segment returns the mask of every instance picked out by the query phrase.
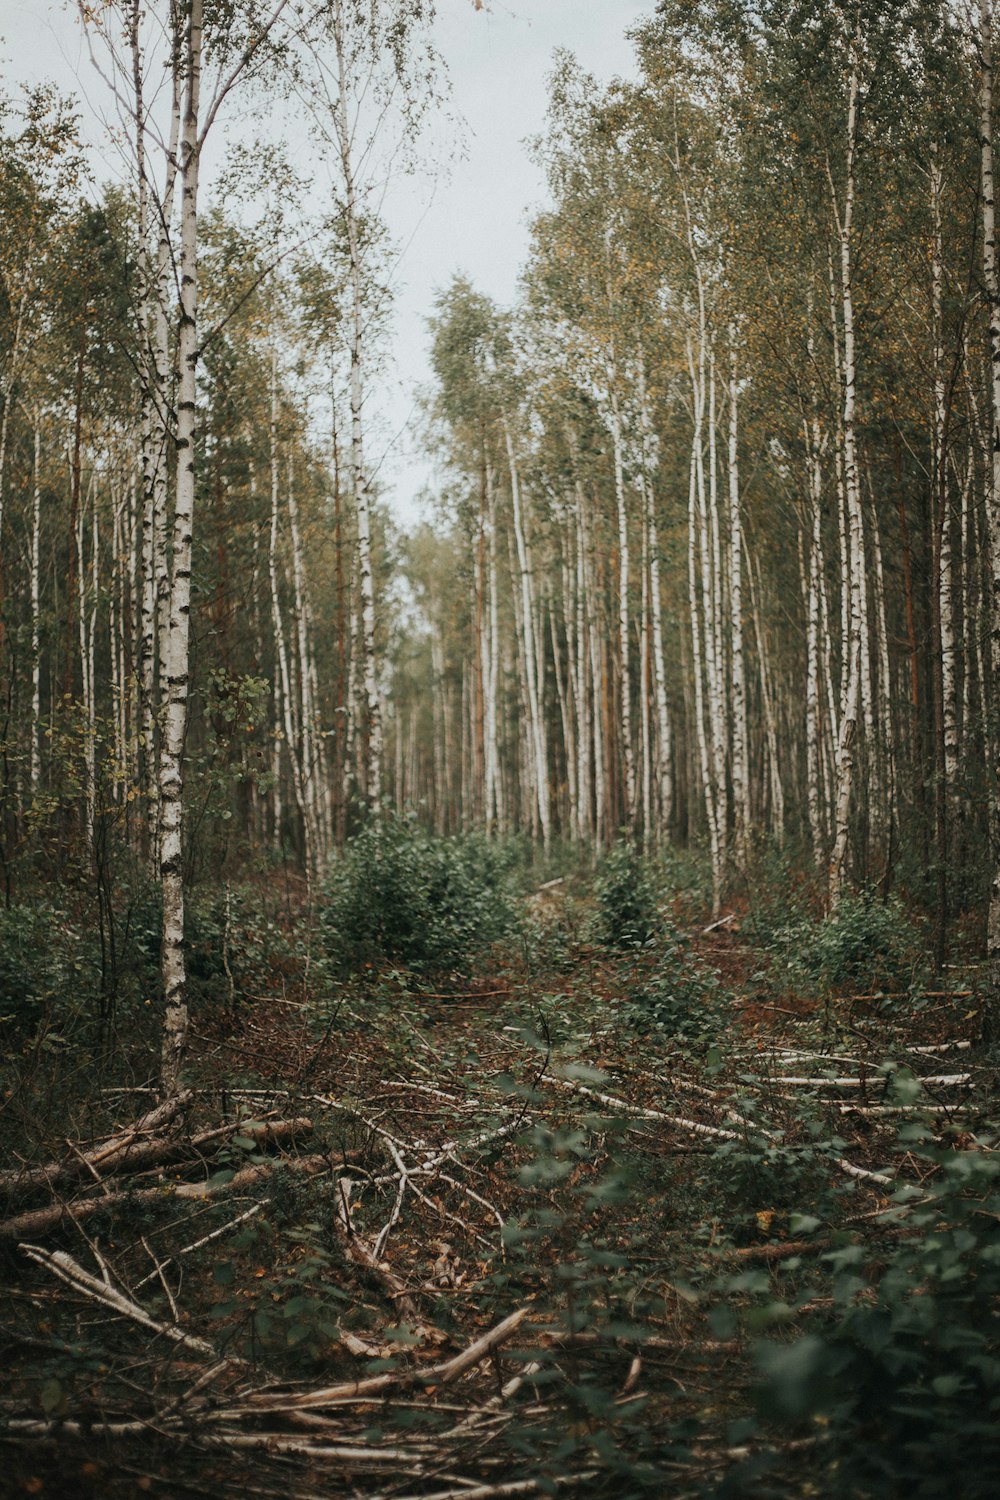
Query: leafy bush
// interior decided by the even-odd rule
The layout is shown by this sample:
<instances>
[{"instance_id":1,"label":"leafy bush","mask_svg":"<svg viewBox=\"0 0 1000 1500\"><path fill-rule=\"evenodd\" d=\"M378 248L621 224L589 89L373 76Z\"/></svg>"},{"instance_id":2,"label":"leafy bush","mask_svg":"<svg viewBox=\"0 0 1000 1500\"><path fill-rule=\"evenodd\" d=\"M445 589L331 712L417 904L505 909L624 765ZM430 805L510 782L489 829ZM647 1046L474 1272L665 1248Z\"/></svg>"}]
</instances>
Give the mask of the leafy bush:
<instances>
[{"instance_id":1,"label":"leafy bush","mask_svg":"<svg viewBox=\"0 0 1000 1500\"><path fill-rule=\"evenodd\" d=\"M757 1352L762 1375L760 1406L766 1415L791 1422L818 1421L826 1436L827 1471L824 1495L909 1495L932 1500L945 1493L961 1494L964 1500L986 1500L995 1493L1000 1447L1000 1197L997 1193L1000 1162L979 1152L933 1148L922 1153L940 1168L935 1189L915 1203L898 1194L896 1214L908 1236L890 1250L881 1276L868 1278L861 1271L862 1249L854 1245L829 1253L836 1311L831 1325L820 1335L810 1334L788 1345L763 1344Z\"/></svg>"},{"instance_id":2,"label":"leafy bush","mask_svg":"<svg viewBox=\"0 0 1000 1500\"><path fill-rule=\"evenodd\" d=\"M818 984L829 991L869 992L881 989L905 989L912 983L923 959L918 935L899 901L881 901L870 891L854 896L844 895L835 913L818 924L803 918L777 931L774 940L792 977L799 982Z\"/></svg>"},{"instance_id":3,"label":"leafy bush","mask_svg":"<svg viewBox=\"0 0 1000 1500\"><path fill-rule=\"evenodd\" d=\"M807 860L799 860L769 841L754 847L747 872L747 914L743 926L759 946L768 947L782 942L789 930L808 926L824 903L826 888L820 885L815 866Z\"/></svg>"},{"instance_id":4,"label":"leafy bush","mask_svg":"<svg viewBox=\"0 0 1000 1500\"><path fill-rule=\"evenodd\" d=\"M723 1022L718 974L694 961L678 943L660 958L651 974L632 991L626 1010L626 1018L635 1030L644 1032L656 1029L683 1043L696 1043L713 1039Z\"/></svg>"},{"instance_id":5,"label":"leafy bush","mask_svg":"<svg viewBox=\"0 0 1000 1500\"><path fill-rule=\"evenodd\" d=\"M605 857L596 886L598 908L597 935L599 941L613 948L637 949L651 944L662 930L657 889L651 874L649 862L636 848L631 840L623 838L618 841Z\"/></svg>"},{"instance_id":6,"label":"leafy bush","mask_svg":"<svg viewBox=\"0 0 1000 1500\"><path fill-rule=\"evenodd\" d=\"M73 975L81 959L78 935L67 925L64 915L48 904L0 908L0 1023L8 1034L22 1035L32 1030L49 1007L68 1009L77 998Z\"/></svg>"},{"instance_id":7,"label":"leafy bush","mask_svg":"<svg viewBox=\"0 0 1000 1500\"><path fill-rule=\"evenodd\" d=\"M402 819L390 818L366 828L350 844L330 875L321 922L330 954L348 969L388 960L418 971L430 972L465 965L476 952L509 934L515 925L515 913L508 880L510 860L503 848L483 837L437 838Z\"/></svg>"}]
</instances>

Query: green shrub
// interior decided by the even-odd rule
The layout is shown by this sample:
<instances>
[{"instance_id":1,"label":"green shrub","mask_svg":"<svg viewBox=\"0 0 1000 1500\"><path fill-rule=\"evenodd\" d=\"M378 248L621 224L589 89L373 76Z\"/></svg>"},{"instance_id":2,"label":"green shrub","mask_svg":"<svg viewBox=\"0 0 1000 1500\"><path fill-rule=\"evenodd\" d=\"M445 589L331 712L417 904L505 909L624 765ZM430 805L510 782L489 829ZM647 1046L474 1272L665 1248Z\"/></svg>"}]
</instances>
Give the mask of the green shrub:
<instances>
[{"instance_id":1,"label":"green shrub","mask_svg":"<svg viewBox=\"0 0 1000 1500\"><path fill-rule=\"evenodd\" d=\"M882 901L869 891L843 897L835 913L818 924L804 917L774 932L774 942L792 979L819 986L828 991L863 992L906 989L912 983L924 960L919 936L901 904L894 900Z\"/></svg>"},{"instance_id":2,"label":"green shrub","mask_svg":"<svg viewBox=\"0 0 1000 1500\"><path fill-rule=\"evenodd\" d=\"M231 888L198 889L188 894L185 904L186 965L190 999L196 1004L225 1001L229 992L228 964L236 999L257 995L275 969L285 972L298 966L295 946L279 923L268 913L262 891L252 886ZM115 992L119 1006L148 999L159 992L162 901L159 883L148 882L128 894L119 891L115 904Z\"/></svg>"},{"instance_id":3,"label":"green shrub","mask_svg":"<svg viewBox=\"0 0 1000 1500\"><path fill-rule=\"evenodd\" d=\"M76 987L71 982L79 947L78 936L67 926L65 916L47 903L0 908L0 1022L6 1036L22 1035L32 1030L49 1008L66 1008L72 1004Z\"/></svg>"},{"instance_id":4,"label":"green shrub","mask_svg":"<svg viewBox=\"0 0 1000 1500\"><path fill-rule=\"evenodd\" d=\"M905 1495L932 1500L946 1492L977 1500L995 1495L1000 1449L1000 1202L997 1192L1000 1163L978 1151L957 1152L939 1148L923 1152L940 1170L928 1199L896 1208L906 1236L888 1250L881 1275L863 1275L861 1248L852 1245L824 1256L833 1274L835 1313L826 1329L786 1345L764 1344L758 1350L761 1410L769 1417L791 1422L818 1421L826 1439L818 1454L826 1470L819 1488L830 1496Z\"/></svg>"},{"instance_id":5,"label":"green shrub","mask_svg":"<svg viewBox=\"0 0 1000 1500\"><path fill-rule=\"evenodd\" d=\"M747 914L743 927L759 946L768 947L781 942L789 929L804 928L815 921L815 913L822 908L826 893L825 884L821 890L815 867L790 855L768 841L754 848L747 872Z\"/></svg>"},{"instance_id":6,"label":"green shrub","mask_svg":"<svg viewBox=\"0 0 1000 1500\"><path fill-rule=\"evenodd\" d=\"M655 968L632 992L625 1012L627 1021L636 1031L647 1032L655 1029L682 1043L691 1044L715 1039L724 1021L718 974L699 964L677 943L659 958Z\"/></svg>"},{"instance_id":7,"label":"green shrub","mask_svg":"<svg viewBox=\"0 0 1000 1500\"><path fill-rule=\"evenodd\" d=\"M596 886L598 913L596 933L599 941L612 948L637 949L652 944L662 929L658 892L652 876L649 862L629 839L622 838L613 847L604 859Z\"/></svg>"},{"instance_id":8,"label":"green shrub","mask_svg":"<svg viewBox=\"0 0 1000 1500\"><path fill-rule=\"evenodd\" d=\"M329 876L321 922L330 955L350 970L388 960L416 971L429 972L465 966L476 952L511 933L516 921L509 883L509 857L504 849L483 837L435 838L404 819L389 818L362 831L348 847Z\"/></svg>"}]
</instances>

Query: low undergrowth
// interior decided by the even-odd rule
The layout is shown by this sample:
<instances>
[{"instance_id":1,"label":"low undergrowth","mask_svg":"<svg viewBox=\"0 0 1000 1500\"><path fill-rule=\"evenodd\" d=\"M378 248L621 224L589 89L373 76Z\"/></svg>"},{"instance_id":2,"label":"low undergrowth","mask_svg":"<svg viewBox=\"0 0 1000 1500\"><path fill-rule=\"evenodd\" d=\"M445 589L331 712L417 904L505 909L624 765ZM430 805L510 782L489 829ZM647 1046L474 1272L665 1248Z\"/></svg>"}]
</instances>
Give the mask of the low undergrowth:
<instances>
[{"instance_id":1,"label":"low undergrowth","mask_svg":"<svg viewBox=\"0 0 1000 1500\"><path fill-rule=\"evenodd\" d=\"M214 909L227 941L197 1020L192 1099L176 1153L111 1197L58 1144L84 1114L55 1123L59 1052L47 1058L49 1126L10 1140L9 1158L64 1163L55 1221L35 1234L7 1231L0 1330L8 1367L0 1429L20 1493L134 1495L137 1473L172 1495L189 1487L284 1496L295 1473L313 1495L406 1496L576 1492L608 1500L637 1496L863 1497L985 1493L996 1451L1000 1358L994 1072L980 1045L976 994L918 991L920 933L903 913L845 903L834 925L796 914L796 987L751 924L683 920L667 866L622 845L602 871L592 901L578 875L557 874L524 900L525 868L479 845L434 843L400 827L359 840L333 877L315 931L270 917L242 893ZM135 1051L110 1059L80 1140L100 1140L149 1104ZM96 1304L93 1286L56 1279L52 1250L136 1303L157 1329ZM8 1065L7 1117L27 1119L42 1074L21 1055ZM54 1207L48 1188L22 1193L8 1173L6 1218ZM499 1342L457 1376L449 1363L499 1330ZM881 973L857 968L859 930L880 950ZM410 915L387 945L378 926L405 906ZM434 928L419 917L436 900Z\"/></svg>"}]
</instances>

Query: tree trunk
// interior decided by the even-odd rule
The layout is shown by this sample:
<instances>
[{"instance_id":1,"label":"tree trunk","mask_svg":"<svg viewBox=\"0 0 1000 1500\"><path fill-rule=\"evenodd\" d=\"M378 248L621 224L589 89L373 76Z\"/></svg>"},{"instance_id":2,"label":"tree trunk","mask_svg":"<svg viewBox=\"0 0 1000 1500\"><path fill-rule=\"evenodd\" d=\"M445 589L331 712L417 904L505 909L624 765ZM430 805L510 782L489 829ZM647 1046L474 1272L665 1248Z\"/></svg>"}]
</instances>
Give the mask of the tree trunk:
<instances>
[{"instance_id":1,"label":"tree trunk","mask_svg":"<svg viewBox=\"0 0 1000 1500\"><path fill-rule=\"evenodd\" d=\"M202 0L189 0L183 44L176 49L184 68L184 100L180 150L181 216L180 301L176 348L177 375L176 470L172 560L169 596L169 624L162 656L165 701L159 772L160 806L160 870L163 906L161 966L165 1011L161 1066L161 1089L167 1099L178 1092L188 1032L184 939L183 837L183 754L188 702L193 507L195 496L195 467L198 286L197 278L198 188L200 160L199 129L202 34Z\"/></svg>"},{"instance_id":2,"label":"tree trunk","mask_svg":"<svg viewBox=\"0 0 1000 1500\"><path fill-rule=\"evenodd\" d=\"M351 303L349 334L350 366L351 464L358 534L358 562L361 596L361 634L365 714L363 791L370 814L377 818L381 810L383 739L379 693L372 549L370 481L364 462L363 429L365 319L362 254L348 102L343 0L333 0L333 30L337 67L338 94L334 104L334 119L339 151L348 246L348 275Z\"/></svg>"},{"instance_id":3,"label":"tree trunk","mask_svg":"<svg viewBox=\"0 0 1000 1500\"><path fill-rule=\"evenodd\" d=\"M981 68L980 91L980 153L983 225L983 272L989 319L991 443L992 459L988 492L988 506L991 582L990 615L991 662L994 682L1000 681L1000 271L997 255L993 152L993 0L980 0L979 15L980 24L979 45ZM1000 773L995 705L988 723L990 819L994 865L991 884L987 939L989 957L1000 966L1000 849Z\"/></svg>"}]
</instances>

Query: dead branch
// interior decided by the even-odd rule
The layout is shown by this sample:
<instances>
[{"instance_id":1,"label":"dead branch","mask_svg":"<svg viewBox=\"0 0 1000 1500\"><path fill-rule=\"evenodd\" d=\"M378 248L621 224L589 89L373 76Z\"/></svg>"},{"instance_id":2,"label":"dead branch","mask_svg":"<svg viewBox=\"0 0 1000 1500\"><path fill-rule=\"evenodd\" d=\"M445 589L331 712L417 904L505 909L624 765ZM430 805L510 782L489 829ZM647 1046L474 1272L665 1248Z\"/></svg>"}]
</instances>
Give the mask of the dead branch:
<instances>
[{"instance_id":1,"label":"dead branch","mask_svg":"<svg viewBox=\"0 0 1000 1500\"><path fill-rule=\"evenodd\" d=\"M135 1300L112 1286L109 1282L95 1278L65 1252L48 1250L42 1247L23 1243L18 1247L27 1257L48 1270L68 1287L149 1331L165 1338L177 1345L200 1355L218 1359L217 1351L207 1341L186 1332L176 1324L166 1323L154 1318Z\"/></svg>"},{"instance_id":2,"label":"dead branch","mask_svg":"<svg viewBox=\"0 0 1000 1500\"><path fill-rule=\"evenodd\" d=\"M109 1210L124 1204L134 1205L159 1204L175 1199L205 1201L234 1195L256 1186L279 1167L312 1175L335 1168L339 1164L323 1154L299 1158L283 1157L241 1170L226 1182L178 1183L163 1183L151 1188L135 1190L127 1189L26 1211L0 1223L0 1241L46 1234L63 1226L75 1225L96 1213Z\"/></svg>"},{"instance_id":3,"label":"dead branch","mask_svg":"<svg viewBox=\"0 0 1000 1500\"><path fill-rule=\"evenodd\" d=\"M70 1158L59 1162L51 1162L41 1167L10 1169L0 1172L0 1192L21 1195L47 1187L55 1187L93 1173L100 1175L113 1169L113 1164L142 1143L145 1137L159 1133L189 1107L194 1097L190 1090L156 1107L124 1131L86 1152L80 1153L69 1142Z\"/></svg>"},{"instance_id":4,"label":"dead branch","mask_svg":"<svg viewBox=\"0 0 1000 1500\"><path fill-rule=\"evenodd\" d=\"M451 1359L429 1367L388 1372L363 1379L296 1394L261 1393L249 1396L241 1407L223 1414L224 1419L253 1412L292 1412L353 1403L421 1385L439 1386L450 1383L483 1361L512 1337L527 1315L527 1308L521 1308L512 1313Z\"/></svg>"},{"instance_id":5,"label":"dead branch","mask_svg":"<svg viewBox=\"0 0 1000 1500\"><path fill-rule=\"evenodd\" d=\"M54 1188L89 1175L95 1181L102 1182L108 1177L141 1172L152 1167L172 1164L210 1154L234 1135L241 1134L260 1146L282 1144L312 1131L312 1122L307 1117L291 1120L256 1123L231 1122L186 1139L160 1137L149 1140L134 1139L119 1145L113 1153L80 1153L68 1142L77 1159L24 1175L9 1188L10 1197L18 1198L45 1185Z\"/></svg>"},{"instance_id":6,"label":"dead branch","mask_svg":"<svg viewBox=\"0 0 1000 1500\"><path fill-rule=\"evenodd\" d=\"M402 1315L414 1321L419 1321L419 1312L403 1280L390 1269L355 1231L351 1214L350 1199L353 1182L349 1177L341 1177L338 1185L336 1225L348 1257L382 1282ZM397 1198L397 1210L401 1200L402 1192Z\"/></svg>"},{"instance_id":7,"label":"dead branch","mask_svg":"<svg viewBox=\"0 0 1000 1500\"><path fill-rule=\"evenodd\" d=\"M567 1079L548 1077L548 1082L573 1090L633 1117L664 1122L698 1134L736 1141L744 1140L745 1136L736 1132L690 1120L684 1117L670 1115L663 1112L638 1106L616 1097L604 1094Z\"/></svg>"},{"instance_id":8,"label":"dead branch","mask_svg":"<svg viewBox=\"0 0 1000 1500\"><path fill-rule=\"evenodd\" d=\"M514 1481L498 1484L468 1485L418 1495L396 1495L396 1500L505 1500L509 1497L538 1494L550 1494L553 1487L561 1488L568 1485L577 1485L585 1483L596 1476L597 1470L588 1470L575 1475L565 1475L554 1478L547 1478L543 1481L531 1479ZM389 1500L388 1495L373 1496L371 1500Z\"/></svg>"}]
</instances>

